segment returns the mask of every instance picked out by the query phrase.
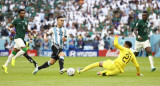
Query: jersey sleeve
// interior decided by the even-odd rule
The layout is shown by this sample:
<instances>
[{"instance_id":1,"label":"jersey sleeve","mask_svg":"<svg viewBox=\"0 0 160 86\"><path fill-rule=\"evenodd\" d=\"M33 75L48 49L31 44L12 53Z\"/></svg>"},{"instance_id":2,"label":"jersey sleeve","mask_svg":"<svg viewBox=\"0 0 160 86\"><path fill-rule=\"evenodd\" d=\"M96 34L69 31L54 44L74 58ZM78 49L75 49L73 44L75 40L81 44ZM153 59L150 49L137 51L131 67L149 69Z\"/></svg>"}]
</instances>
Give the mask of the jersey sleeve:
<instances>
[{"instance_id":1,"label":"jersey sleeve","mask_svg":"<svg viewBox=\"0 0 160 86\"><path fill-rule=\"evenodd\" d=\"M16 20L17 19L13 20L11 24L14 26L16 25Z\"/></svg>"},{"instance_id":2,"label":"jersey sleeve","mask_svg":"<svg viewBox=\"0 0 160 86\"><path fill-rule=\"evenodd\" d=\"M118 42L118 37L115 37L114 41L114 45L117 49L121 50L125 50L125 48L121 46Z\"/></svg>"},{"instance_id":3,"label":"jersey sleeve","mask_svg":"<svg viewBox=\"0 0 160 86\"><path fill-rule=\"evenodd\" d=\"M135 55L132 60L133 63L137 70L137 74L138 72L140 75L140 70L139 65L135 57Z\"/></svg>"},{"instance_id":4,"label":"jersey sleeve","mask_svg":"<svg viewBox=\"0 0 160 86\"><path fill-rule=\"evenodd\" d=\"M53 28L49 29L50 30L46 33L48 34L52 34L53 32Z\"/></svg>"}]
</instances>

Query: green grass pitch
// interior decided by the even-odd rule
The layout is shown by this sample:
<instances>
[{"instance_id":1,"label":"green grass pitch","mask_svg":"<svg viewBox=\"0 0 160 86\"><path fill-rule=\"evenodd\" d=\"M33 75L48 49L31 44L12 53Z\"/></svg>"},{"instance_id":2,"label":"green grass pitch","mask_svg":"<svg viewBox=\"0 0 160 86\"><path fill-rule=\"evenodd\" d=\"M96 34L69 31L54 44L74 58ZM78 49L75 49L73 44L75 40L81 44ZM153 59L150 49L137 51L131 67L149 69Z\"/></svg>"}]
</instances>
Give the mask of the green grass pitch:
<instances>
[{"instance_id":1,"label":"green grass pitch","mask_svg":"<svg viewBox=\"0 0 160 86\"><path fill-rule=\"evenodd\" d=\"M92 69L81 74L77 74L77 73L73 76L69 76L65 73L66 74L59 74L59 67L58 62L48 68L44 69L40 71L35 75L32 75L32 71L35 69L33 65L34 64L29 63L26 58L22 57L20 57L16 59L16 62L15 67L12 67L9 63L8 70L9 74L5 74L2 68L0 68L0 86L160 86L160 58L155 58L155 65L157 68L158 69L154 72L151 72L148 58L144 57L145 58L139 57L137 59L140 66L141 72L141 73L145 75L141 77L140 76L136 76L136 69L132 63L131 61L127 66L126 65L125 72L122 74L120 74L116 76L100 76L96 75L97 71L100 71L104 69L102 68L98 68ZM110 59L114 59L116 58L98 57L66 57L65 60L65 68L72 68L77 69L77 67L81 67L82 68L94 62L104 61L105 60ZM42 64L50 59L49 57L33 57L38 63L38 65L42 65ZM0 57L0 65L3 65L5 62L7 58L8 57Z\"/></svg>"}]
</instances>

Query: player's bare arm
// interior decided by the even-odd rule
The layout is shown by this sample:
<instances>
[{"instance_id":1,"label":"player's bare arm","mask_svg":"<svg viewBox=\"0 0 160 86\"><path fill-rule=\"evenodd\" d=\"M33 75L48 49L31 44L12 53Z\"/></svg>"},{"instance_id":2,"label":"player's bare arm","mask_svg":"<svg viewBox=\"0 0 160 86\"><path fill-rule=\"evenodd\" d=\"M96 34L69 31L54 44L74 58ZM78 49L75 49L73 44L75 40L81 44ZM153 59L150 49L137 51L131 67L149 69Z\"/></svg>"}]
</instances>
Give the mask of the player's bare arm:
<instances>
[{"instance_id":1,"label":"player's bare arm","mask_svg":"<svg viewBox=\"0 0 160 86\"><path fill-rule=\"evenodd\" d=\"M13 28L14 27L11 23L9 27L7 30L11 32L13 34L15 34L15 31L10 28Z\"/></svg>"},{"instance_id":2,"label":"player's bare arm","mask_svg":"<svg viewBox=\"0 0 160 86\"><path fill-rule=\"evenodd\" d=\"M44 41L46 41L47 43L48 39L47 38L48 34L46 34L48 33L44 34Z\"/></svg>"},{"instance_id":3,"label":"player's bare arm","mask_svg":"<svg viewBox=\"0 0 160 86\"><path fill-rule=\"evenodd\" d=\"M33 42L32 38L31 33L28 33L30 39L30 43L32 43Z\"/></svg>"},{"instance_id":4,"label":"player's bare arm","mask_svg":"<svg viewBox=\"0 0 160 86\"><path fill-rule=\"evenodd\" d=\"M32 33L36 34L36 31L32 30L34 31L29 30L27 25L26 30L26 32Z\"/></svg>"},{"instance_id":5,"label":"player's bare arm","mask_svg":"<svg viewBox=\"0 0 160 86\"><path fill-rule=\"evenodd\" d=\"M67 36L65 37L64 38L63 36L62 41L65 41L63 42L67 41Z\"/></svg>"}]
</instances>

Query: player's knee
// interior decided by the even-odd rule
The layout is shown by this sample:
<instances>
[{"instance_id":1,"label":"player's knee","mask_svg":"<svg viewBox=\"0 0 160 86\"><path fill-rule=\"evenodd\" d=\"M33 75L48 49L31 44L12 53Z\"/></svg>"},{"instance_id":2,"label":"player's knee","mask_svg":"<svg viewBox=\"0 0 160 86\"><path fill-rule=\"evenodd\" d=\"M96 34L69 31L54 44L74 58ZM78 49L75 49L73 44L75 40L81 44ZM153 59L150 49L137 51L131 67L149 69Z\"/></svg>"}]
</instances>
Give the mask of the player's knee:
<instances>
[{"instance_id":1,"label":"player's knee","mask_svg":"<svg viewBox=\"0 0 160 86\"><path fill-rule=\"evenodd\" d=\"M101 62L99 62L99 67L103 67L103 61Z\"/></svg>"},{"instance_id":2,"label":"player's knee","mask_svg":"<svg viewBox=\"0 0 160 86\"><path fill-rule=\"evenodd\" d=\"M58 56L60 57L61 56L65 57L65 56L64 52L60 52Z\"/></svg>"},{"instance_id":3,"label":"player's knee","mask_svg":"<svg viewBox=\"0 0 160 86\"><path fill-rule=\"evenodd\" d=\"M58 60L52 59L51 59L47 62L51 63L49 64L52 65Z\"/></svg>"},{"instance_id":4,"label":"player's knee","mask_svg":"<svg viewBox=\"0 0 160 86\"><path fill-rule=\"evenodd\" d=\"M21 49L25 52L27 52L27 48L26 47Z\"/></svg>"},{"instance_id":5,"label":"player's knee","mask_svg":"<svg viewBox=\"0 0 160 86\"><path fill-rule=\"evenodd\" d=\"M12 54L15 55L18 53L16 51L12 51Z\"/></svg>"},{"instance_id":6,"label":"player's knee","mask_svg":"<svg viewBox=\"0 0 160 86\"><path fill-rule=\"evenodd\" d=\"M53 65L54 63L54 61L49 61L50 65Z\"/></svg>"},{"instance_id":7,"label":"player's knee","mask_svg":"<svg viewBox=\"0 0 160 86\"><path fill-rule=\"evenodd\" d=\"M19 50L15 48L14 47L13 51L18 52Z\"/></svg>"},{"instance_id":8,"label":"player's knee","mask_svg":"<svg viewBox=\"0 0 160 86\"><path fill-rule=\"evenodd\" d=\"M149 54L153 52L149 49L146 49L147 54Z\"/></svg>"}]
</instances>

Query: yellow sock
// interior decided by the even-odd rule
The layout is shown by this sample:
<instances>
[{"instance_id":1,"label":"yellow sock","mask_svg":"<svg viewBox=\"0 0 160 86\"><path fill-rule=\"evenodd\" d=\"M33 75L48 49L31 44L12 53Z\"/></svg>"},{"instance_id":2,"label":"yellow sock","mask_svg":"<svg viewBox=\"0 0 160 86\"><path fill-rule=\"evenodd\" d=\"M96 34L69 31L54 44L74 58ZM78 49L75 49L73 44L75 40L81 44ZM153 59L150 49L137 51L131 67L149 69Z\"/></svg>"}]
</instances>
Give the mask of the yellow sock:
<instances>
[{"instance_id":1,"label":"yellow sock","mask_svg":"<svg viewBox=\"0 0 160 86\"><path fill-rule=\"evenodd\" d=\"M82 69L81 72L87 71L88 70L99 66L99 62L98 62L91 64Z\"/></svg>"}]
</instances>

